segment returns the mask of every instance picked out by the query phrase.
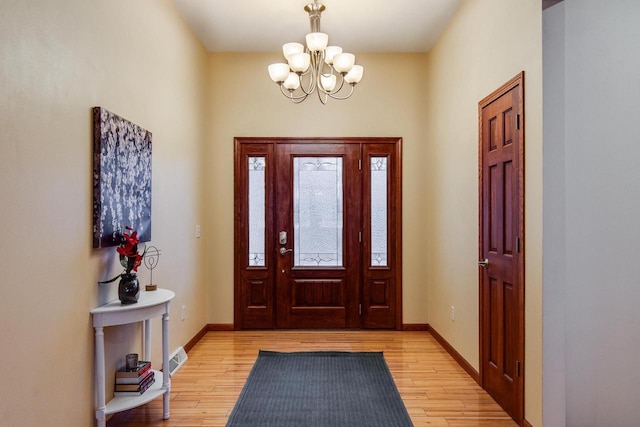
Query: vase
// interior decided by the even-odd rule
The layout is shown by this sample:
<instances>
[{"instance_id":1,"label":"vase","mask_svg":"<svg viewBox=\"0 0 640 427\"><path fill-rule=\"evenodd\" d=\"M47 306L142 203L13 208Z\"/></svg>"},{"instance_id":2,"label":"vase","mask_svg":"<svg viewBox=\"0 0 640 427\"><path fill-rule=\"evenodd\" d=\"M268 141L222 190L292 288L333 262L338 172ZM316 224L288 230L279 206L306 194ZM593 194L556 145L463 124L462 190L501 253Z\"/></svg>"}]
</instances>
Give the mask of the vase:
<instances>
[{"instance_id":1,"label":"vase","mask_svg":"<svg viewBox=\"0 0 640 427\"><path fill-rule=\"evenodd\" d=\"M120 300L122 305L137 303L140 293L139 281L135 273L122 273L118 288L118 296Z\"/></svg>"}]
</instances>

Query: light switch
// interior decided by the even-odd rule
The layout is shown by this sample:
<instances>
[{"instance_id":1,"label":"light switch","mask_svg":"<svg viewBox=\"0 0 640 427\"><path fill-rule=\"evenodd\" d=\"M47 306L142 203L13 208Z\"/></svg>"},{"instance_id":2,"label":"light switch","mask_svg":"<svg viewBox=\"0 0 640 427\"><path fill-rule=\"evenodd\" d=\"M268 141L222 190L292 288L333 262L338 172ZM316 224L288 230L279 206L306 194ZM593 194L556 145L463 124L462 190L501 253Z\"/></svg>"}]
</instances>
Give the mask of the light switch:
<instances>
[{"instance_id":1,"label":"light switch","mask_svg":"<svg viewBox=\"0 0 640 427\"><path fill-rule=\"evenodd\" d=\"M201 236L201 227L200 225L196 225L195 228L195 236L196 238L200 238Z\"/></svg>"}]
</instances>

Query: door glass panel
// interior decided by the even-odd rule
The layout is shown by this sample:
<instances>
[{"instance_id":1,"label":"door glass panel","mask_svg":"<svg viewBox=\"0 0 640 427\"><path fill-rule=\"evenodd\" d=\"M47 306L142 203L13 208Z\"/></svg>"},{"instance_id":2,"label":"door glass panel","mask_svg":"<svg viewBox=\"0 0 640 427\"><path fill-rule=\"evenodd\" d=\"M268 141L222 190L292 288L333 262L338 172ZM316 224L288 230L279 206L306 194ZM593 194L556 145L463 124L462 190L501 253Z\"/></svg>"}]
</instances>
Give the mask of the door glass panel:
<instances>
[{"instance_id":1,"label":"door glass panel","mask_svg":"<svg viewBox=\"0 0 640 427\"><path fill-rule=\"evenodd\" d=\"M295 157L294 162L294 259L294 266L343 266L342 244L343 230L343 224L342 157Z\"/></svg>"},{"instance_id":2,"label":"door glass panel","mask_svg":"<svg viewBox=\"0 0 640 427\"><path fill-rule=\"evenodd\" d=\"M371 266L387 266L387 232L388 228L387 223L387 177L388 173L387 166L387 157L371 157L371 222Z\"/></svg>"},{"instance_id":3,"label":"door glass panel","mask_svg":"<svg viewBox=\"0 0 640 427\"><path fill-rule=\"evenodd\" d=\"M265 171L266 161L265 157L249 157L248 173L249 177L249 216L249 243L248 266L265 266Z\"/></svg>"}]
</instances>

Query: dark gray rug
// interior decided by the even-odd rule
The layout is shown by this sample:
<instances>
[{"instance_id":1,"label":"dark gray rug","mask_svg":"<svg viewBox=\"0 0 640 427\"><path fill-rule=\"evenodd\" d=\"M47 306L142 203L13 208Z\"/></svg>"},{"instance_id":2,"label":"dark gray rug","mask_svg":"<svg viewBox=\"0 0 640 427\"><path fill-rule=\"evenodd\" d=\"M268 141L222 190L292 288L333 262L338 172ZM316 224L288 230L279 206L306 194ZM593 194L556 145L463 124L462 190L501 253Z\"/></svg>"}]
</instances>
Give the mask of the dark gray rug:
<instances>
[{"instance_id":1,"label":"dark gray rug","mask_svg":"<svg viewBox=\"0 0 640 427\"><path fill-rule=\"evenodd\" d=\"M355 426L360 427L412 427L412 423L381 352L311 352L281 353L261 350L244 387L228 420L227 427L263 426L284 427L302 426L311 427Z\"/></svg>"}]
</instances>

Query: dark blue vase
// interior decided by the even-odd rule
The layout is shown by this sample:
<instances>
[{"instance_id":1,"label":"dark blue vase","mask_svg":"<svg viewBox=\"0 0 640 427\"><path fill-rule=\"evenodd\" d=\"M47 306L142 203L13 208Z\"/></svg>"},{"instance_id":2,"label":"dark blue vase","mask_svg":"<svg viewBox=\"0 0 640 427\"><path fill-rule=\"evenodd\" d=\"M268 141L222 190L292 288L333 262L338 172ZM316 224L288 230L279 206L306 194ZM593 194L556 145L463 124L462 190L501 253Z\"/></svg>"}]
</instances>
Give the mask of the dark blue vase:
<instances>
[{"instance_id":1,"label":"dark blue vase","mask_svg":"<svg viewBox=\"0 0 640 427\"><path fill-rule=\"evenodd\" d=\"M139 281L135 273L123 273L119 282L118 291L118 296L120 300L122 305L137 303L140 293Z\"/></svg>"}]
</instances>

